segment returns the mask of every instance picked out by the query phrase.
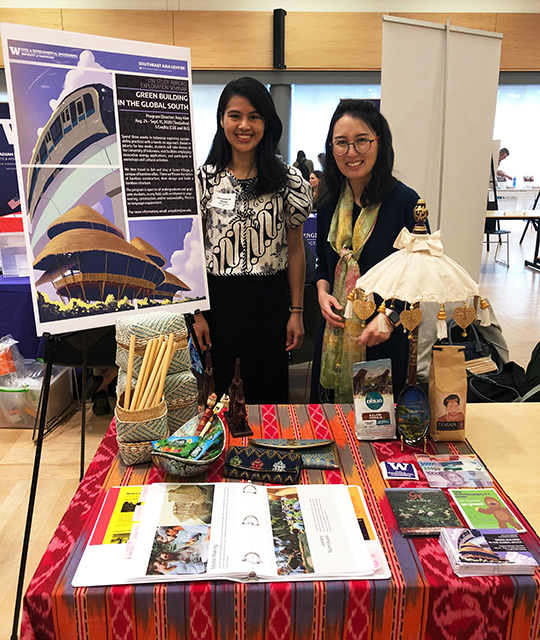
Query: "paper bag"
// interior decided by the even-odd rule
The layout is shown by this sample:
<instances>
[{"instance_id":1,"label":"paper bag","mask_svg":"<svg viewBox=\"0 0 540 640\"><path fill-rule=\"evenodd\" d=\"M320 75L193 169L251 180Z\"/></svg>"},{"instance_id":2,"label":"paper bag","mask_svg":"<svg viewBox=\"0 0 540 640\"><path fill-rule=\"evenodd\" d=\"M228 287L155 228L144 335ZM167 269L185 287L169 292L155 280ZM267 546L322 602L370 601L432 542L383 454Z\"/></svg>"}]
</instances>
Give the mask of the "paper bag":
<instances>
[{"instance_id":1,"label":"paper bag","mask_svg":"<svg viewBox=\"0 0 540 640\"><path fill-rule=\"evenodd\" d=\"M434 346L432 350L432 357L429 382L429 399L431 414L429 435L433 441L465 441L465 420L467 389L467 379L463 346Z\"/></svg>"}]
</instances>

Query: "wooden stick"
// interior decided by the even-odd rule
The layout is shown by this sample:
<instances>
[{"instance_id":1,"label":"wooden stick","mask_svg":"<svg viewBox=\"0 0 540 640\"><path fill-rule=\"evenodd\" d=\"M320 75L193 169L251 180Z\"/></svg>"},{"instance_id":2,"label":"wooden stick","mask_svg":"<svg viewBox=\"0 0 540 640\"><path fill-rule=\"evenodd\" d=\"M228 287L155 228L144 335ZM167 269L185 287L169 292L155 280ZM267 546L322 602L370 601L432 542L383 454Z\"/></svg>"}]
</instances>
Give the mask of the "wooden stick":
<instances>
[{"instance_id":1,"label":"wooden stick","mask_svg":"<svg viewBox=\"0 0 540 640\"><path fill-rule=\"evenodd\" d=\"M167 348L161 368L160 378L159 385L150 405L151 406L158 405L161 400L162 395L166 377L172 358L174 354L174 334L170 332L167 344Z\"/></svg>"},{"instance_id":2,"label":"wooden stick","mask_svg":"<svg viewBox=\"0 0 540 640\"><path fill-rule=\"evenodd\" d=\"M145 380L151 353L154 350L155 340L153 337L147 344L143 360L138 378L136 387L134 395L132 399L130 409L132 410L136 410L142 392L144 388L144 384Z\"/></svg>"},{"instance_id":3,"label":"wooden stick","mask_svg":"<svg viewBox=\"0 0 540 640\"><path fill-rule=\"evenodd\" d=\"M159 339L161 343L157 357L153 363L152 369L149 373L148 379L145 385L145 390L141 400L139 408L144 409L148 408L149 404L148 402L149 398L152 398L159 382L159 371L166 351L167 343L160 337Z\"/></svg>"},{"instance_id":4,"label":"wooden stick","mask_svg":"<svg viewBox=\"0 0 540 640\"><path fill-rule=\"evenodd\" d=\"M136 410L140 410L144 407L142 402L144 394L147 388L148 382L150 376L155 362L156 356L159 351L159 338L153 338L152 341L152 348L148 355L147 365L145 369L144 376L141 383L141 387L136 407Z\"/></svg>"},{"instance_id":5,"label":"wooden stick","mask_svg":"<svg viewBox=\"0 0 540 640\"><path fill-rule=\"evenodd\" d=\"M134 360L136 336L133 334L130 338L129 354L128 361L127 373L125 393L124 402L124 408L127 410L130 406L131 386L132 382L133 364Z\"/></svg>"}]
</instances>

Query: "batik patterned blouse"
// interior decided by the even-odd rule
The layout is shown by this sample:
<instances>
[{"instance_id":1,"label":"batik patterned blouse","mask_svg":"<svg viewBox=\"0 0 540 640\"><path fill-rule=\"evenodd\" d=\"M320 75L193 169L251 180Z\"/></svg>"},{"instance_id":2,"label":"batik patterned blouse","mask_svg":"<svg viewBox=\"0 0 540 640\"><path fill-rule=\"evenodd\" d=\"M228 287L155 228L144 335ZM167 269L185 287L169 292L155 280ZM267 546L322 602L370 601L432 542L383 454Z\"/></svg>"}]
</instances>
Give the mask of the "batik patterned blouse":
<instances>
[{"instance_id":1,"label":"batik patterned blouse","mask_svg":"<svg viewBox=\"0 0 540 640\"><path fill-rule=\"evenodd\" d=\"M215 172L213 165L203 165L198 172L201 189L201 211L206 232L205 247L207 270L212 275L272 275L287 268L288 261L287 244L287 229L293 229L304 223L312 208L311 187L303 178L299 170L293 167L287 167L287 179L285 185L277 192L256 196L254 192L256 177L241 181L225 170Z\"/></svg>"}]
</instances>

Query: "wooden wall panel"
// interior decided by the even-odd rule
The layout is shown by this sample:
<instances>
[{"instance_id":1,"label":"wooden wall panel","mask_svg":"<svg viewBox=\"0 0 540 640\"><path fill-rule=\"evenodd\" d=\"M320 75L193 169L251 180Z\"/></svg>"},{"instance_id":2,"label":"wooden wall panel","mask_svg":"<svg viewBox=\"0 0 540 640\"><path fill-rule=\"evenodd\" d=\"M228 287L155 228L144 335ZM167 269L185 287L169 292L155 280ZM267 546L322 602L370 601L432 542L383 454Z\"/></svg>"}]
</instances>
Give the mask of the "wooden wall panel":
<instances>
[{"instance_id":1,"label":"wooden wall panel","mask_svg":"<svg viewBox=\"0 0 540 640\"><path fill-rule=\"evenodd\" d=\"M49 9L17 9L1 8L0 22L10 22L127 39L190 47L192 51L192 65L194 69L237 70L270 70L273 64L272 12L213 11L168 11ZM366 12L289 12L285 20L286 32L285 62L288 70L380 70L382 45L382 14ZM501 71L540 71L540 13L421 13L406 12L390 14L401 17L443 23L449 18L452 25L503 33ZM0 67L4 65L0 49Z\"/></svg>"},{"instance_id":2,"label":"wooden wall panel","mask_svg":"<svg viewBox=\"0 0 540 640\"><path fill-rule=\"evenodd\" d=\"M173 41L173 24L171 11L118 10L84 9L62 9L63 30L110 37L172 45Z\"/></svg>"},{"instance_id":3,"label":"wooden wall panel","mask_svg":"<svg viewBox=\"0 0 540 640\"><path fill-rule=\"evenodd\" d=\"M229 12L193 11L174 11L174 45L191 48L192 68L197 70L208 69L236 69L267 70L273 68L273 12L253 12L233 11Z\"/></svg>"},{"instance_id":4,"label":"wooden wall panel","mask_svg":"<svg viewBox=\"0 0 540 640\"><path fill-rule=\"evenodd\" d=\"M61 9L26 9L0 8L0 23L3 22L27 25L45 28L62 29ZM0 67L4 67L3 54L2 48L0 46Z\"/></svg>"},{"instance_id":5,"label":"wooden wall panel","mask_svg":"<svg viewBox=\"0 0 540 640\"><path fill-rule=\"evenodd\" d=\"M446 23L447 20L450 20L451 25L455 26L488 31L496 31L496 24L497 14L493 13L434 13L436 12L414 13L412 12L398 13L393 12L388 15L410 19L438 23Z\"/></svg>"},{"instance_id":6,"label":"wooden wall panel","mask_svg":"<svg viewBox=\"0 0 540 640\"><path fill-rule=\"evenodd\" d=\"M540 13L528 14L513 14L503 13L497 15L496 31L505 34L502 42L501 71L540 71Z\"/></svg>"},{"instance_id":7,"label":"wooden wall panel","mask_svg":"<svg viewBox=\"0 0 540 640\"><path fill-rule=\"evenodd\" d=\"M382 13L369 13L347 12L331 13L309 12L288 12L285 21L285 62L287 69L330 70L378 70L381 66L382 40Z\"/></svg>"}]
</instances>

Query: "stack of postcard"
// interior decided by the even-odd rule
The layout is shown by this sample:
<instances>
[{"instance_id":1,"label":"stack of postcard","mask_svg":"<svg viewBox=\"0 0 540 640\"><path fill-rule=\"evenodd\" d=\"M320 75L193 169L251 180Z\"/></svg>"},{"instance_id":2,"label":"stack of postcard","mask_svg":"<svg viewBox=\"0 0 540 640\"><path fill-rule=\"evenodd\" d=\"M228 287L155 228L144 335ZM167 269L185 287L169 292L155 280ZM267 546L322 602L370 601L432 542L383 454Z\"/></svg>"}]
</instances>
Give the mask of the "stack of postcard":
<instances>
[{"instance_id":1,"label":"stack of postcard","mask_svg":"<svg viewBox=\"0 0 540 640\"><path fill-rule=\"evenodd\" d=\"M484 529L446 528L441 531L439 540L441 545L448 557L454 572L460 577L493 575L497 574L514 575L533 574L538 564L515 529Z\"/></svg>"},{"instance_id":2,"label":"stack of postcard","mask_svg":"<svg viewBox=\"0 0 540 640\"><path fill-rule=\"evenodd\" d=\"M142 487L117 487L110 489L72 582L72 586L92 586L131 583L188 580L228 579L238 581L267 581L389 579L391 573L360 488L356 486L334 485L305 485L281 487L269 487L247 483L183 484L157 483Z\"/></svg>"}]
</instances>

